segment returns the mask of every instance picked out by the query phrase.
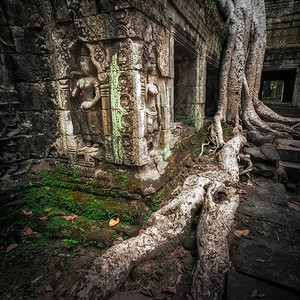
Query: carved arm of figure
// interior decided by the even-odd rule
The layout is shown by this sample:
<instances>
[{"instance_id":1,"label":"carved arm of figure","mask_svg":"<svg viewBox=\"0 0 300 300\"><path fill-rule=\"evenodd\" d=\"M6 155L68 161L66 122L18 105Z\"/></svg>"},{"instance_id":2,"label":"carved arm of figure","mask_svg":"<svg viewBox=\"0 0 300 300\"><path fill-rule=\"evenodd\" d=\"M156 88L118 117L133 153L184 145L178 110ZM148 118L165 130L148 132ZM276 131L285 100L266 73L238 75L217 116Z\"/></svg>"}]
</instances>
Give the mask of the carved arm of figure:
<instances>
[{"instance_id":1,"label":"carved arm of figure","mask_svg":"<svg viewBox=\"0 0 300 300\"><path fill-rule=\"evenodd\" d=\"M77 84L77 82L74 88L71 93L71 97L73 98L77 98L75 97L79 96L80 90L79 86Z\"/></svg>"},{"instance_id":2,"label":"carved arm of figure","mask_svg":"<svg viewBox=\"0 0 300 300\"><path fill-rule=\"evenodd\" d=\"M78 97L80 93L79 80L77 80L75 84L75 86L71 92L71 97L74 98ZM82 75L82 72L79 72L75 70L71 72L71 79L74 80L74 76L79 75L83 76Z\"/></svg>"},{"instance_id":3,"label":"carved arm of figure","mask_svg":"<svg viewBox=\"0 0 300 300\"><path fill-rule=\"evenodd\" d=\"M101 99L100 88L100 84L99 82L95 77L93 81L94 90L94 94L95 94L94 98L90 101L84 101L81 105L81 109L85 111L86 110L92 109L100 100Z\"/></svg>"}]
</instances>

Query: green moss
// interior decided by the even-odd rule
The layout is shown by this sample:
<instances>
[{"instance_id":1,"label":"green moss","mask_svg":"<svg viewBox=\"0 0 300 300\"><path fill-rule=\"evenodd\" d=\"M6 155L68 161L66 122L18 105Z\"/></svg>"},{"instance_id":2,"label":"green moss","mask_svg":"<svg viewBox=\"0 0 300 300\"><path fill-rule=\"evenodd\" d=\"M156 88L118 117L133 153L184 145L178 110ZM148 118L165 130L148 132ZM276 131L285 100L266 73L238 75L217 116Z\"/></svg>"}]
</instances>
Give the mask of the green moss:
<instances>
[{"instance_id":1,"label":"green moss","mask_svg":"<svg viewBox=\"0 0 300 300\"><path fill-rule=\"evenodd\" d=\"M172 154L171 150L170 149L168 144L162 151L161 154L164 160L167 160Z\"/></svg>"},{"instance_id":2,"label":"green moss","mask_svg":"<svg viewBox=\"0 0 300 300\"><path fill-rule=\"evenodd\" d=\"M110 141L112 145L114 159L114 163L121 164L128 160L127 159L126 153L123 147L122 142L122 130L124 126L123 120L123 116L126 114L126 110L122 106L120 101L121 93L119 85L120 69L117 63L117 53L112 58L110 69L110 92L111 106L112 128L112 136L110 137Z\"/></svg>"}]
</instances>

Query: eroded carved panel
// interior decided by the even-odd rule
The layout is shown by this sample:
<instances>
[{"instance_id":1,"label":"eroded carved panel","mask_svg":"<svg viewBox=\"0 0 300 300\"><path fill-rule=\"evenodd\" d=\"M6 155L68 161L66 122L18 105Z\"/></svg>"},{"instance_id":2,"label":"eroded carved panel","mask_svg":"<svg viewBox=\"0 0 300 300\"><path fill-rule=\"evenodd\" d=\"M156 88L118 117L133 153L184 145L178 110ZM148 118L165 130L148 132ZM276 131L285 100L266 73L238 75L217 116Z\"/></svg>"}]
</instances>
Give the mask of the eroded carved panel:
<instances>
[{"instance_id":1,"label":"eroded carved panel","mask_svg":"<svg viewBox=\"0 0 300 300\"><path fill-rule=\"evenodd\" d=\"M82 153L98 152L103 142L103 129L101 114L101 107L100 103L101 101L100 82L97 76L97 69L91 58L91 52L85 44L79 43L73 47L71 54L73 57L73 62L71 74L71 83L70 87L72 120L75 125L75 129L74 133L80 136L84 144L83 148L77 150ZM98 56L101 57L100 53Z\"/></svg>"}]
</instances>

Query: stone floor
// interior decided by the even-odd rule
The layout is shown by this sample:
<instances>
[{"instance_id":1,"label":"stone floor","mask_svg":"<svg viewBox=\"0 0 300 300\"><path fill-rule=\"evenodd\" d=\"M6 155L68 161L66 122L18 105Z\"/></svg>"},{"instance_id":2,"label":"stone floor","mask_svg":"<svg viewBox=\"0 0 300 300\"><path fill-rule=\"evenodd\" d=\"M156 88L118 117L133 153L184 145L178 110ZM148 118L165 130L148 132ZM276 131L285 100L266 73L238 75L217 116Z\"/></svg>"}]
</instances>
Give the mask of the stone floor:
<instances>
[{"instance_id":1,"label":"stone floor","mask_svg":"<svg viewBox=\"0 0 300 300\"><path fill-rule=\"evenodd\" d=\"M274 103L266 102L265 104L271 108L271 109L280 114L284 116L295 117L300 117L300 107L296 107L290 103Z\"/></svg>"},{"instance_id":2,"label":"stone floor","mask_svg":"<svg viewBox=\"0 0 300 300\"><path fill-rule=\"evenodd\" d=\"M237 213L235 218L234 231L234 238L231 243L230 256L232 263L232 268L228 275L227 296L228 300L237 300L261 298L273 300L280 299L300 299L300 204L289 202L292 200L287 198L284 186L282 184L264 180L252 185L246 185L241 188L246 192L241 198Z\"/></svg>"}]
</instances>

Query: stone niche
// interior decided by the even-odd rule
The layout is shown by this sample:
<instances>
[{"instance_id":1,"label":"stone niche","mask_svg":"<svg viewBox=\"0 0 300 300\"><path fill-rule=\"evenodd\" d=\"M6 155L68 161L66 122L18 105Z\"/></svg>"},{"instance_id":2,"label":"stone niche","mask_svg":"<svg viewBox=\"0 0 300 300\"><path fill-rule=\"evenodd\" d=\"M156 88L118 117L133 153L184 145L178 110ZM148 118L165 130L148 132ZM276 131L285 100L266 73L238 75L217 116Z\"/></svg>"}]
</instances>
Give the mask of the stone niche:
<instances>
[{"instance_id":1,"label":"stone niche","mask_svg":"<svg viewBox=\"0 0 300 300\"><path fill-rule=\"evenodd\" d=\"M51 146L51 155L58 159L65 159L75 164L99 181L111 181L111 170L118 176L125 173L130 180L130 190L145 194L151 194L175 174L184 162L186 151L183 146L202 126L205 115L206 74L208 60L218 68L222 46L226 31L216 9L208 2L188 0L185 6L180 0L166 1L86 1L36 1L31 4L38 11L37 15L38 25L28 25L20 23L13 27L18 42L23 41L19 37L21 32L38 32L43 42L43 51L40 55L46 62L47 73L44 78L37 75L31 79L34 74L25 72L29 82L42 80L39 85L51 84L51 103L55 106L53 115L57 120L55 139ZM24 93L25 84L21 83L17 92ZM17 73L21 81L25 78ZM12 142L9 149L16 147Z\"/></svg>"}]
</instances>

